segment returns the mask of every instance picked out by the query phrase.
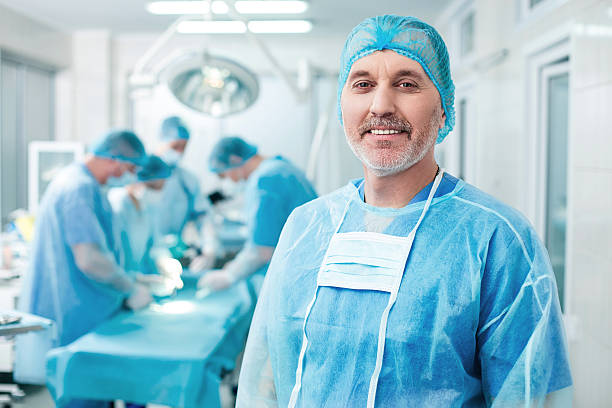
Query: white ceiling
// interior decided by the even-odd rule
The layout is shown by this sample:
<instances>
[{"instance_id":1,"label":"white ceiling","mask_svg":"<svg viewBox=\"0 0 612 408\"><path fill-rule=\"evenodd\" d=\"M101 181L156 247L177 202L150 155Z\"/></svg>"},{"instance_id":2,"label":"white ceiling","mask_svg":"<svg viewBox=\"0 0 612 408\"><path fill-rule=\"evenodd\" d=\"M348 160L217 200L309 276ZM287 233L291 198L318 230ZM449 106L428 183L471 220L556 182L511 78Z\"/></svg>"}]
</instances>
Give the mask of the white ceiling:
<instances>
[{"instance_id":1,"label":"white ceiling","mask_svg":"<svg viewBox=\"0 0 612 408\"><path fill-rule=\"evenodd\" d=\"M128 33L161 32L175 20L176 16L161 16L149 14L144 8L149 0L0 0L0 4L17 12L56 28L68 32L84 29L108 29L117 34ZM346 33L364 18L382 14L413 15L431 23L451 0L369 0L311 0L309 10L298 18L310 18L314 24L313 34L318 35L332 33ZM256 16L259 18L283 19L291 16Z\"/></svg>"}]
</instances>

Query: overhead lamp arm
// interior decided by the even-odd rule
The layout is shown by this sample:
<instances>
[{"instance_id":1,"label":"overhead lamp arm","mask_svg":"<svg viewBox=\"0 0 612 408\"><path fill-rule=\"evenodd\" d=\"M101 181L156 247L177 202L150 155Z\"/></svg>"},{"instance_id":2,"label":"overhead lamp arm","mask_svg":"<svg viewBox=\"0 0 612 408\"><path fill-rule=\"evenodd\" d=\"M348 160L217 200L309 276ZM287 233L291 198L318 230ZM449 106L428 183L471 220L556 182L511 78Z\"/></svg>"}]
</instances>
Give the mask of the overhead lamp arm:
<instances>
[{"instance_id":1,"label":"overhead lamp arm","mask_svg":"<svg viewBox=\"0 0 612 408\"><path fill-rule=\"evenodd\" d=\"M248 29L249 20L245 18L235 9L235 0L227 0L228 9L228 13L233 20L240 21L244 23L246 27L245 35L264 55L270 62L273 70L288 86L298 101L302 101L306 99L307 95L307 90L300 88L297 83L281 65L261 39ZM132 72L132 79L144 78L146 84L150 81L146 68L153 58L175 33L179 24L184 21L190 20L189 15L183 15L176 19L157 39L153 44L136 63ZM201 0L209 3L208 12L203 15L204 19L211 20L211 0Z\"/></svg>"},{"instance_id":2,"label":"overhead lamp arm","mask_svg":"<svg viewBox=\"0 0 612 408\"><path fill-rule=\"evenodd\" d=\"M147 73L145 70L147 66L152 59L159 51L170 39L176 31L178 26L181 22L190 19L185 14L177 19L163 32L151 46L136 63L133 70L133 75L139 75Z\"/></svg>"},{"instance_id":3,"label":"overhead lamp arm","mask_svg":"<svg viewBox=\"0 0 612 408\"><path fill-rule=\"evenodd\" d=\"M284 80L298 101L303 101L307 95L306 90L300 89L296 82L287 72L273 55L267 46L254 33L249 30L248 25L249 21L235 9L235 0L227 0L228 8L228 13L232 19L243 22L245 24L246 30L245 34L250 41L257 46L260 50L270 62L275 73Z\"/></svg>"}]
</instances>

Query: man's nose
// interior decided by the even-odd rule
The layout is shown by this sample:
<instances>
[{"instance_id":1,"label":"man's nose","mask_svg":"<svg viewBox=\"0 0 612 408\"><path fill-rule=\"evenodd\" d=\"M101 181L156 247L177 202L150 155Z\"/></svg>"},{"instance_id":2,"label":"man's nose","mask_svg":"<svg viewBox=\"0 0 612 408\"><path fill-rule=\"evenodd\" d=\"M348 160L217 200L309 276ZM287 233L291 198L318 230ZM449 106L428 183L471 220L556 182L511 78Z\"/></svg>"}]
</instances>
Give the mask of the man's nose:
<instances>
[{"instance_id":1,"label":"man's nose","mask_svg":"<svg viewBox=\"0 0 612 408\"><path fill-rule=\"evenodd\" d=\"M370 113L375 116L379 116L382 117L392 115L396 112L395 103L392 90L387 86L378 86L373 92L372 99L370 107Z\"/></svg>"}]
</instances>

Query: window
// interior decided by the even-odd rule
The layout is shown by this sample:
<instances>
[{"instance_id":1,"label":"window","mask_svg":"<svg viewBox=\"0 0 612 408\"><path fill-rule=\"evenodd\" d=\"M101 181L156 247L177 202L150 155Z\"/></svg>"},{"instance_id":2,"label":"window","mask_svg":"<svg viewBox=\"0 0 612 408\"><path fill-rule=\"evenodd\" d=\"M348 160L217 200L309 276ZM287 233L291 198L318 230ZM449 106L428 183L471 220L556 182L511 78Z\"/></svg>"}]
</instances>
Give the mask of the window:
<instances>
[{"instance_id":1,"label":"window","mask_svg":"<svg viewBox=\"0 0 612 408\"><path fill-rule=\"evenodd\" d=\"M526 135L524 177L525 188L523 197L527 214L547 249L556 278L561 306L564 314L571 314L568 285L571 285L573 270L568 261L566 230L569 231L573 218L566 208L571 207L568 191L568 171L571 153L568 148L571 135L569 128L569 106L571 73L569 69L569 62L571 58L570 31L558 30L533 40L536 46L525 50L526 62Z\"/></svg>"},{"instance_id":2,"label":"window","mask_svg":"<svg viewBox=\"0 0 612 408\"><path fill-rule=\"evenodd\" d=\"M459 100L457 112L458 110L459 138L459 178L464 179L465 181L467 171L466 166L467 162L466 158L467 152L467 123L466 125L467 117L467 100L463 98Z\"/></svg>"},{"instance_id":3,"label":"window","mask_svg":"<svg viewBox=\"0 0 612 408\"><path fill-rule=\"evenodd\" d=\"M7 216L17 208L28 208L28 191L27 187L28 173L28 159L27 150L29 142L35 140L53 140L54 126L54 71L41 65L4 52L0 52L0 213L0 222L4 225L7 221Z\"/></svg>"},{"instance_id":4,"label":"window","mask_svg":"<svg viewBox=\"0 0 612 408\"><path fill-rule=\"evenodd\" d=\"M568 151L569 82L568 62L564 61L547 66L542 70L541 79L542 91L541 95L542 122L542 135L546 148L546 169L545 173L546 187L543 209L544 221L544 238L545 242L558 285L560 302L563 309L564 301L564 290L566 263L567 195Z\"/></svg>"}]
</instances>

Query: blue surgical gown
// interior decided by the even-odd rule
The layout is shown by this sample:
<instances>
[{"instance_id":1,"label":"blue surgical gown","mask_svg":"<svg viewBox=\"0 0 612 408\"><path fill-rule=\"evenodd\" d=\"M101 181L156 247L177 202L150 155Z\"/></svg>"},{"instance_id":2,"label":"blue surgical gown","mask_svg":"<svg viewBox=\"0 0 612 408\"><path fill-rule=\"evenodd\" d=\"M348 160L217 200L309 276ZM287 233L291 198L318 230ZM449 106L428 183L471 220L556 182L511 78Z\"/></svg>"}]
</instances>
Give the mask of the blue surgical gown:
<instances>
[{"instance_id":1,"label":"blue surgical gown","mask_svg":"<svg viewBox=\"0 0 612 408\"><path fill-rule=\"evenodd\" d=\"M108 198L112 207L114 217L113 222L119 236L121 265L127 272L138 272L146 274L153 274L158 272L150 253L157 239L156 234L156 229L157 212L155 207L142 202L140 208L136 207L125 188L116 188L109 191Z\"/></svg>"},{"instance_id":2,"label":"blue surgical gown","mask_svg":"<svg viewBox=\"0 0 612 408\"><path fill-rule=\"evenodd\" d=\"M162 198L157 205L158 209L158 233L162 235L175 235L180 236L183 228L187 222L196 220L207 211L210 205L207 198L201 194L199 180L193 173L186 169L181 167L175 167L173 171L172 175L166 180L162 192Z\"/></svg>"},{"instance_id":3,"label":"blue surgical gown","mask_svg":"<svg viewBox=\"0 0 612 408\"><path fill-rule=\"evenodd\" d=\"M244 193L246 221L248 230L247 244L253 244L259 246L275 247L277 243L282 229L288 217L295 208L318 197L315 190L302 171L286 159L280 156L264 159L257 168L248 178Z\"/></svg>"},{"instance_id":4,"label":"blue surgical gown","mask_svg":"<svg viewBox=\"0 0 612 408\"><path fill-rule=\"evenodd\" d=\"M54 346L66 345L91 330L118 310L121 305L125 295L113 289L91 280L76 266L71 247L78 244L96 244L102 251L110 253L118 263L118 252L112 224L112 214L110 205L100 186L84 164L76 163L66 168L54 178L48 187L39 206L33 242L31 248L31 260L27 275L25 275L19 307L24 311L51 319L56 323L58 337Z\"/></svg>"},{"instance_id":5,"label":"blue surgical gown","mask_svg":"<svg viewBox=\"0 0 612 408\"><path fill-rule=\"evenodd\" d=\"M407 261L396 301L389 314L382 365L375 402L376 407L425 407L542 406L545 398L554 394L571 403L571 377L555 278L545 249L527 220L516 211L464 182L446 174L417 233ZM269 268L251 327L240 376L237 407L287 406L294 385L304 329L308 339L297 407L366 407L369 383L375 364L380 317L390 298L385 292L316 286L317 274L334 232L366 231L406 236L416 223L432 185L427 186L405 208L395 209L373 207L364 202L359 193L360 179L335 192L296 209L287 221ZM316 298L305 326L303 317L316 292Z\"/></svg>"}]
</instances>

